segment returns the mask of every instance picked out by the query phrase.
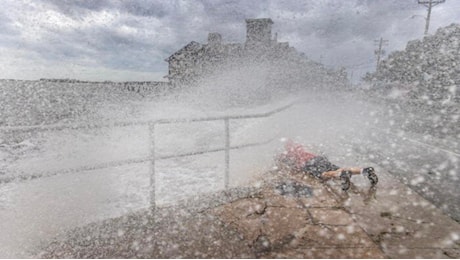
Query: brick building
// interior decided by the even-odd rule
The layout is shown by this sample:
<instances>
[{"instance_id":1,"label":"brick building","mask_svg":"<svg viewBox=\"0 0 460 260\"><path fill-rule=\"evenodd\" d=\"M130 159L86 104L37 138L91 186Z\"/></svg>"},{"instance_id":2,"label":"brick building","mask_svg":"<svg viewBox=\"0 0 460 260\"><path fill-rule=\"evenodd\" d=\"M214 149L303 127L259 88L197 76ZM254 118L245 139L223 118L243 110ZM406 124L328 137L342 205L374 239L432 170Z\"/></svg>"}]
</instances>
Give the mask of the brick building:
<instances>
[{"instance_id":1,"label":"brick building","mask_svg":"<svg viewBox=\"0 0 460 260\"><path fill-rule=\"evenodd\" d=\"M281 68L289 68L291 75L278 75L278 80L282 80L293 76L304 75L299 81L305 81L306 77L309 79L323 75L335 77L335 72L324 68L322 64L309 60L304 54L299 52L294 48L289 46L289 42L277 42L277 34L272 35L272 29L273 21L269 18L262 18L260 19L246 19L246 41L243 43L224 43L221 35L215 32L209 33L207 43L203 44L193 41L177 51L165 60L169 63L169 70L168 75L164 78L168 78L170 83L174 85L190 84L204 76L211 74L223 66L237 66L249 63L257 63L267 65L275 65Z\"/></svg>"}]
</instances>

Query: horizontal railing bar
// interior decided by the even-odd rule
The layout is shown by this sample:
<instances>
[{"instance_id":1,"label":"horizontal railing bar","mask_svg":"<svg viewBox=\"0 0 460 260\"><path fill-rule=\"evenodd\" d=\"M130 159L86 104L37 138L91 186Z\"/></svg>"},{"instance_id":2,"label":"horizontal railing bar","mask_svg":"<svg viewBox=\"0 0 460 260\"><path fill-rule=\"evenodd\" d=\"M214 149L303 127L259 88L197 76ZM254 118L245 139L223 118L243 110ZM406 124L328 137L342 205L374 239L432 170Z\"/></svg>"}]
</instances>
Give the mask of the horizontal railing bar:
<instances>
[{"instance_id":1,"label":"horizontal railing bar","mask_svg":"<svg viewBox=\"0 0 460 260\"><path fill-rule=\"evenodd\" d=\"M191 122L213 121L229 119L243 119L258 118L267 117L276 113L281 112L287 109L296 103L292 103L287 105L271 111L263 113L256 114L240 115L231 115L210 117L188 118L166 119L161 119L142 121L126 121L116 122L101 124L88 124L84 123L68 124L56 124L42 125L20 126L6 126L0 127L0 131L7 132L18 132L41 131L53 131L69 129L75 130L82 129L93 129L102 128L121 127L154 124L184 123Z\"/></svg>"},{"instance_id":2,"label":"horizontal railing bar","mask_svg":"<svg viewBox=\"0 0 460 260\"><path fill-rule=\"evenodd\" d=\"M71 129L69 130L92 129L105 128L122 127L131 126L148 125L150 121L130 121L128 122L117 122L102 124L88 124L84 123L70 124L57 124L43 125L21 126L8 126L0 127L0 131L9 132L7 131L14 132L18 132L41 131L55 131Z\"/></svg>"},{"instance_id":3,"label":"horizontal railing bar","mask_svg":"<svg viewBox=\"0 0 460 260\"><path fill-rule=\"evenodd\" d=\"M232 146L231 145L230 150L234 150L246 148L251 147L264 145L268 144L277 139L278 138L274 137L266 141L257 143L253 143L245 144L237 146Z\"/></svg>"},{"instance_id":4,"label":"horizontal railing bar","mask_svg":"<svg viewBox=\"0 0 460 260\"><path fill-rule=\"evenodd\" d=\"M90 166L84 166L76 168L70 169L60 170L52 172L47 172L39 173L32 175L17 175L9 177L0 178L0 184L5 184L10 183L14 181L21 182L33 180L41 178L46 178L61 175L84 172L84 171L99 170L113 167L122 166L130 164L143 163L151 161L151 158L145 157L146 158L133 159L111 162L101 163L96 165ZM215 148L217 149L212 149L194 152L172 155L160 156L154 158L157 160L170 159L210 153L225 151L225 148ZM266 145L277 138L273 138L263 142L253 143L229 147L233 150L256 146Z\"/></svg>"},{"instance_id":5,"label":"horizontal railing bar","mask_svg":"<svg viewBox=\"0 0 460 260\"><path fill-rule=\"evenodd\" d=\"M217 149L212 149L208 150L198 151L186 153L172 155L156 156L155 158L156 160L169 159L175 158L186 157L191 156L217 152L223 151L226 149L220 148L215 148Z\"/></svg>"},{"instance_id":6,"label":"horizontal railing bar","mask_svg":"<svg viewBox=\"0 0 460 260\"><path fill-rule=\"evenodd\" d=\"M268 112L264 113L244 115L233 115L211 117L195 118L162 119L146 121L115 122L103 124L87 124L83 123L75 124L58 124L44 125L22 126L8 126L0 127L0 131L20 131L24 132L31 131L48 131L70 129L74 130L81 129L89 129L118 127L133 126L155 124L182 123L191 122L240 119L261 118L269 116L287 109L295 104L297 102L293 102L289 104ZM0 178L0 184L4 184L16 181L25 181L54 176L73 173L77 173L85 171L96 170L125 165L130 164L147 162L152 160L152 158L141 158L139 159L132 159L102 163L90 166L84 166L76 168L60 170L53 172L45 172L32 175L26 175L24 174ZM225 151L225 148L215 149L172 155L161 156L154 158L159 160L197 155L215 152ZM275 138L269 140L264 142L252 143L236 146L229 147L230 150L240 149L248 147L264 145L272 142Z\"/></svg>"},{"instance_id":7,"label":"horizontal railing bar","mask_svg":"<svg viewBox=\"0 0 460 260\"><path fill-rule=\"evenodd\" d=\"M225 148L215 148L217 149L213 149L198 151L186 153L172 155L156 156L155 159L158 160L176 158L185 157L203 154L209 153L220 152L225 151ZM233 150L240 149L249 147L265 145L271 142L277 138L272 138L272 139L262 142L252 143L236 146L231 146L229 150Z\"/></svg>"},{"instance_id":8,"label":"horizontal railing bar","mask_svg":"<svg viewBox=\"0 0 460 260\"><path fill-rule=\"evenodd\" d=\"M160 119L154 122L157 124L181 123L195 122L208 121L214 121L230 119L242 119L261 118L270 116L276 113L282 112L283 111L294 105L294 103L292 103L287 105L271 111L263 113L256 114L242 115L235 115L217 116L213 117L193 118L188 118L166 119Z\"/></svg>"},{"instance_id":9,"label":"horizontal railing bar","mask_svg":"<svg viewBox=\"0 0 460 260\"><path fill-rule=\"evenodd\" d=\"M102 163L90 166L84 166L75 168L59 170L52 172L44 172L31 175L17 175L9 177L0 178L0 184L4 184L9 183L15 181L27 181L42 178L53 177L53 176L69 174L82 172L86 171L97 170L126 165L131 164L139 163L143 163L152 160L148 158L132 159L118 161Z\"/></svg>"}]
</instances>

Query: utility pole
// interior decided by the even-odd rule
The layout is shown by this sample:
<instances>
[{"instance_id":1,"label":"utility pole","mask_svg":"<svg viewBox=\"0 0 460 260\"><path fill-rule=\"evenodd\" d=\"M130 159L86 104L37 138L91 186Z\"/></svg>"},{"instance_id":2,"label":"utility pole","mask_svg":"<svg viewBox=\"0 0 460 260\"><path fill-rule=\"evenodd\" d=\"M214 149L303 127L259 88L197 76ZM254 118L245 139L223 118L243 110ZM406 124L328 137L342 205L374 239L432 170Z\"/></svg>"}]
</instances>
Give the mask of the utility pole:
<instances>
[{"instance_id":1,"label":"utility pole","mask_svg":"<svg viewBox=\"0 0 460 260\"><path fill-rule=\"evenodd\" d=\"M353 76L354 72L352 69L350 77L350 88L354 87L353 86Z\"/></svg>"},{"instance_id":2,"label":"utility pole","mask_svg":"<svg viewBox=\"0 0 460 260\"><path fill-rule=\"evenodd\" d=\"M379 45L377 50L375 50L375 54L377 57L376 70L377 70L380 64L381 56L382 56L386 53L385 52L383 49L384 44L386 46L387 46L389 41L382 38L379 39L381 40L375 40L374 43Z\"/></svg>"},{"instance_id":3,"label":"utility pole","mask_svg":"<svg viewBox=\"0 0 460 260\"><path fill-rule=\"evenodd\" d=\"M445 0L418 0L418 4L421 4L427 7L427 16L425 20L426 20L425 30L424 34L427 35L428 33L430 20L432 7L445 2Z\"/></svg>"}]
</instances>

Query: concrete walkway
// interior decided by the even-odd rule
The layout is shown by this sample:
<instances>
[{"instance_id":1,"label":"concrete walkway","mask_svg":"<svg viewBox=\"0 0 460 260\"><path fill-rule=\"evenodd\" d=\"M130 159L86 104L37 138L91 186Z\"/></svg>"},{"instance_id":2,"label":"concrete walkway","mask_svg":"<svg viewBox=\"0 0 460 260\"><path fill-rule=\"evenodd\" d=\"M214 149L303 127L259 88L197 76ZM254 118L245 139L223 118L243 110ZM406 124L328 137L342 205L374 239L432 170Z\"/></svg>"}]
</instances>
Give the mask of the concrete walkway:
<instances>
[{"instance_id":1,"label":"concrete walkway","mask_svg":"<svg viewBox=\"0 0 460 260\"><path fill-rule=\"evenodd\" d=\"M217 208L213 211L224 221L234 226L249 241L253 242L249 244L255 251L257 257L280 258L460 258L460 225L386 172L379 172L380 181L376 189L371 188L364 177L356 176L352 179L353 185L350 191L344 193L340 188L340 183L333 181L322 183L315 179L298 174L276 172L270 181L265 181L275 185L269 185L255 198L242 199ZM305 196L275 188L283 183L295 191L294 187L307 187L311 189L311 194Z\"/></svg>"},{"instance_id":2,"label":"concrete walkway","mask_svg":"<svg viewBox=\"0 0 460 260\"><path fill-rule=\"evenodd\" d=\"M385 255L381 249L353 218L334 193L323 184L312 178L307 178L300 175L292 175L276 172L269 180L265 179L266 187L253 198L244 198L213 209L212 213L218 216L223 222L228 223L243 235L248 244L258 258L385 258Z\"/></svg>"},{"instance_id":3,"label":"concrete walkway","mask_svg":"<svg viewBox=\"0 0 460 260\"><path fill-rule=\"evenodd\" d=\"M352 181L357 184L352 191L346 194L340 191L338 185L329 185L330 189L355 221L372 239L387 257L392 258L460 258L460 224L447 216L439 209L403 184L391 175L385 172L379 172L380 181L375 192L369 192L363 177L359 176Z\"/></svg>"},{"instance_id":4,"label":"concrete walkway","mask_svg":"<svg viewBox=\"0 0 460 260\"><path fill-rule=\"evenodd\" d=\"M67 238L62 238L45 248L39 257L78 258L213 258L460 258L460 224L445 216L441 211L386 173L379 172L380 181L376 189L370 189L366 179L360 176L354 176L352 189L346 193L340 190L340 183L333 181L322 183L316 179L300 174L279 171L265 174L256 184L256 188L232 190L193 199L171 208L158 209L154 214L140 213L88 226L71 232Z\"/></svg>"}]
</instances>

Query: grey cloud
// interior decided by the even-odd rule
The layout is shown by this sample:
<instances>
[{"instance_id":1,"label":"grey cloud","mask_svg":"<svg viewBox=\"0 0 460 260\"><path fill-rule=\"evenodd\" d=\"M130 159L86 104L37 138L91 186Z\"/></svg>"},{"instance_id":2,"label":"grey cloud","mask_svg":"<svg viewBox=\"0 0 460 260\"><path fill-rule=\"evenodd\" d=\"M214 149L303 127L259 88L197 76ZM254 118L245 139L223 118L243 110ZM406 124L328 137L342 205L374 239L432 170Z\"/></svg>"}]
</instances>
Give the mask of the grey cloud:
<instances>
[{"instance_id":1,"label":"grey cloud","mask_svg":"<svg viewBox=\"0 0 460 260\"><path fill-rule=\"evenodd\" d=\"M84 26L71 30L67 30L61 31L48 28L42 28L41 39L35 42L21 42L21 47L37 54L45 60L66 62L73 63L85 62L89 60L93 60L101 66L113 69L130 69L142 71L151 71L164 69L163 59L169 55L169 50L162 51L167 43L158 42L153 39L146 41L142 34L142 31L149 31L148 25L129 15L120 17L113 26L95 25L90 27ZM102 10L114 10L120 2L96 1L61 1L47 0L51 8L77 21L88 12ZM116 30L125 24L135 28L140 29L141 33L132 35L125 35L121 34ZM129 10L121 9L119 10L129 14L135 13L135 9ZM125 0L123 3L134 8L135 7ZM154 53L154 57L148 57L145 53ZM140 1L131 1L131 3L136 2Z\"/></svg>"},{"instance_id":2,"label":"grey cloud","mask_svg":"<svg viewBox=\"0 0 460 260\"><path fill-rule=\"evenodd\" d=\"M73 8L78 8L92 10L100 10L105 8L109 5L110 5L111 1L107 0L42 0L42 2L49 3L55 5L61 9L66 11Z\"/></svg>"},{"instance_id":3,"label":"grey cloud","mask_svg":"<svg viewBox=\"0 0 460 260\"><path fill-rule=\"evenodd\" d=\"M112 28L99 28L95 30L83 32L76 31L60 34L60 41L51 41L44 43L38 43L34 46L30 47L46 59L67 60L94 59L103 66L114 69L134 69L142 71L153 70L152 63L153 57L148 57L145 54L158 47L152 44L133 38L124 36L119 34ZM47 43L52 42L51 46Z\"/></svg>"},{"instance_id":4,"label":"grey cloud","mask_svg":"<svg viewBox=\"0 0 460 260\"><path fill-rule=\"evenodd\" d=\"M138 0L130 0L126 1L121 1L120 6L121 10L125 10L127 12L137 16L155 17L162 18L170 14L173 10L167 1L160 1Z\"/></svg>"},{"instance_id":5,"label":"grey cloud","mask_svg":"<svg viewBox=\"0 0 460 260\"><path fill-rule=\"evenodd\" d=\"M6 37L10 37L19 35L19 30L16 28L12 27L13 21L1 13L0 14L0 35L2 35L2 37L0 37L0 42L2 42L5 36Z\"/></svg>"},{"instance_id":6,"label":"grey cloud","mask_svg":"<svg viewBox=\"0 0 460 260\"><path fill-rule=\"evenodd\" d=\"M172 10L170 1L152 0L42 0L42 2L53 6L63 14L73 17L77 17L87 12L104 10L124 12L135 16L154 17L161 18L169 14Z\"/></svg>"},{"instance_id":7,"label":"grey cloud","mask_svg":"<svg viewBox=\"0 0 460 260\"><path fill-rule=\"evenodd\" d=\"M64 14L74 17L78 16L85 12L106 10L111 11L115 11L141 17L152 17L163 18L166 16L173 14L177 6L177 1L151 0L41 0L44 4L49 4Z\"/></svg>"},{"instance_id":8,"label":"grey cloud","mask_svg":"<svg viewBox=\"0 0 460 260\"><path fill-rule=\"evenodd\" d=\"M57 6L67 14L66 10L93 10L112 9L131 14L135 16L161 18L167 28L164 30L173 34L176 41L172 46L163 46L154 39L148 44L134 38L127 38L117 34L110 28L96 28L84 33L87 37L91 37L90 47L104 54L103 63L111 67L124 66L124 64L137 64L135 60L129 58L134 55L109 55L109 52L116 53L132 53L136 50L152 48L163 49L165 56L192 40L205 42L207 33L213 31L220 32L226 41L243 41L245 33L244 18L259 17L269 14L273 15L289 12L295 15L289 19L272 17L275 21L275 27L279 34L288 38L292 33L303 42L308 42L308 37L316 37L323 40L324 47L333 47L338 44L353 40L358 36L361 40L373 41L382 32L393 25L385 19L388 13L395 15L396 4L400 10L408 9L408 4L403 8L395 1L357 1L352 5L334 1L323 1L315 4L310 1L282 1L262 2L238 0L216 0L188 1L189 6L194 6L193 10L185 9L177 2L149 1L141 0L119 1L66 1L48 0L53 4ZM125 24L136 27L144 26L134 18L129 20L120 21L120 25ZM201 24L194 21L197 16L201 19ZM356 11L356 7L363 11L361 13ZM72 35L70 35L68 40L72 42ZM119 59L124 56L125 62ZM383 19L374 19L379 16Z\"/></svg>"},{"instance_id":9,"label":"grey cloud","mask_svg":"<svg viewBox=\"0 0 460 260\"><path fill-rule=\"evenodd\" d=\"M206 0L201 1L205 9L206 15L210 17L214 21L221 22L238 22L246 18L253 17L257 16L261 11L267 8L267 4L259 2L254 1L234 0L222 0L220 1Z\"/></svg>"},{"instance_id":10,"label":"grey cloud","mask_svg":"<svg viewBox=\"0 0 460 260\"><path fill-rule=\"evenodd\" d=\"M61 13L71 17L77 18L83 14L92 11L99 11L105 9L112 9L115 7L110 0L41 0L42 3L47 4L56 8Z\"/></svg>"},{"instance_id":11,"label":"grey cloud","mask_svg":"<svg viewBox=\"0 0 460 260\"><path fill-rule=\"evenodd\" d=\"M4 7L0 9L0 35L3 37L0 37L0 42L4 42L6 36L7 37L14 37L19 35L20 34L20 30L14 26L13 27L14 20L9 17L8 13L11 12L8 5L5 6L2 6Z\"/></svg>"},{"instance_id":12,"label":"grey cloud","mask_svg":"<svg viewBox=\"0 0 460 260\"><path fill-rule=\"evenodd\" d=\"M390 39L392 48L399 48L407 41L421 36L423 19L416 23L409 18L415 14L425 14L425 9L413 0L408 1L394 0L327 0L315 1L283 0L250 1L242 0L189 0L183 1L139 0L40 0L44 8L35 12L42 12L51 9L69 17L77 24L77 28L61 30L57 27L50 28L42 27L38 30L40 40L35 42L25 42L15 33L20 34L5 10L0 10L0 26L0 46L21 48L38 53L43 59L76 62L89 59L103 67L145 71L166 70L167 65L163 60L175 51L191 41L205 42L209 32L220 32L225 42L243 42L245 38L245 18L271 17L275 23L272 31L277 32L279 41L288 41L299 50L316 59L321 55L325 57L323 61L333 65L360 63L372 60L373 56L374 40L382 36ZM112 25L97 24L78 27L87 15L93 15L102 10L116 14ZM123 25L134 29L133 33L119 33Z\"/></svg>"},{"instance_id":13,"label":"grey cloud","mask_svg":"<svg viewBox=\"0 0 460 260\"><path fill-rule=\"evenodd\" d=\"M303 35L310 35L314 34L315 36L335 43L350 39L358 35L363 38L372 39L392 26L395 20L407 17L409 10L416 10L418 6L413 3L411 5L405 4L404 5L398 4L402 1L369 1L356 1L354 5L346 5L328 4L329 2L333 3L338 1L324 1L322 6L318 6L306 5L308 15L304 16L299 15L294 21L298 26L281 27L284 31L289 33L301 30Z\"/></svg>"}]
</instances>

